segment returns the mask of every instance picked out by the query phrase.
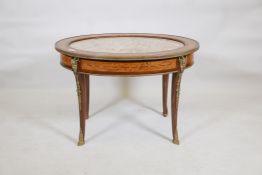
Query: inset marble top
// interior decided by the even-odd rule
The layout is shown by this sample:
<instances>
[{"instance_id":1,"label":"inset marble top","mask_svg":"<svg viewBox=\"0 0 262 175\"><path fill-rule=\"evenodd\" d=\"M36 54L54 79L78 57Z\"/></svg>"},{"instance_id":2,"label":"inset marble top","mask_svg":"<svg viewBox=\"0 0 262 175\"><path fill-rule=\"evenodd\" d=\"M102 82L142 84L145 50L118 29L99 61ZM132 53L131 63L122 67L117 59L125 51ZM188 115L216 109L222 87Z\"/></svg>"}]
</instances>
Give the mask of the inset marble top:
<instances>
[{"instance_id":1,"label":"inset marble top","mask_svg":"<svg viewBox=\"0 0 262 175\"><path fill-rule=\"evenodd\" d=\"M74 49L93 52L117 53L124 53L128 54L133 53L139 53L158 52L162 51L173 50L183 47L184 45L183 43L173 40L161 38L138 37L137 37L109 37L105 38L96 38L84 40L77 41L70 44L70 47Z\"/></svg>"},{"instance_id":2,"label":"inset marble top","mask_svg":"<svg viewBox=\"0 0 262 175\"><path fill-rule=\"evenodd\" d=\"M147 34L125 33L120 34L109 34L89 35L85 35L62 39L56 43L56 50L65 55L87 59L103 60L122 61L152 60L156 60L172 58L189 54L197 50L199 46L196 41L188 38L171 35L155 34Z\"/></svg>"}]
</instances>

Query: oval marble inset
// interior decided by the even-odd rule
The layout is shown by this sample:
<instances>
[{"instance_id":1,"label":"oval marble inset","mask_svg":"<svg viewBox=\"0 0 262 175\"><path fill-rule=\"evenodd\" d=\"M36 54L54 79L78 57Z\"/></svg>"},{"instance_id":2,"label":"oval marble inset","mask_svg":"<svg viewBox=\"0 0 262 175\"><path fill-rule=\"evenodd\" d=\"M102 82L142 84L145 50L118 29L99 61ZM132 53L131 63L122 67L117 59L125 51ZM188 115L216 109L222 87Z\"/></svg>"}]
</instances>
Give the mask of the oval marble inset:
<instances>
[{"instance_id":1,"label":"oval marble inset","mask_svg":"<svg viewBox=\"0 0 262 175\"><path fill-rule=\"evenodd\" d=\"M178 41L168 39L160 38L138 37L107 37L105 38L96 38L84 40L77 41L70 44L70 47L79 50L93 52L115 53L140 53L157 52L164 51L173 50L184 47L184 44Z\"/></svg>"}]
</instances>

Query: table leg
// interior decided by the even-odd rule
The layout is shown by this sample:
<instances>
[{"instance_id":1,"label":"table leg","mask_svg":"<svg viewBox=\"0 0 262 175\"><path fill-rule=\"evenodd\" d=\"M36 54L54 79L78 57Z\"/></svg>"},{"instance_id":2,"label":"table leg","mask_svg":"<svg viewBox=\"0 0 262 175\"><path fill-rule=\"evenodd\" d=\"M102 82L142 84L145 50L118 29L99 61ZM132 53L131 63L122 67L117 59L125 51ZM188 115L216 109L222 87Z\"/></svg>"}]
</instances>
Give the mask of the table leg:
<instances>
[{"instance_id":1,"label":"table leg","mask_svg":"<svg viewBox=\"0 0 262 175\"><path fill-rule=\"evenodd\" d=\"M83 102L82 107L85 118L88 119L89 117L89 97L90 92L89 88L90 90L89 81L89 75L87 74L82 74L83 78L82 82L80 82L80 84L82 83L82 90L83 100L82 100Z\"/></svg>"},{"instance_id":2,"label":"table leg","mask_svg":"<svg viewBox=\"0 0 262 175\"><path fill-rule=\"evenodd\" d=\"M172 92L171 96L172 114L172 125L173 143L175 144L179 144L179 141L177 127L177 123L178 105L179 101L180 85L182 74L182 72L176 72L178 73L173 73L172 78Z\"/></svg>"},{"instance_id":3,"label":"table leg","mask_svg":"<svg viewBox=\"0 0 262 175\"><path fill-rule=\"evenodd\" d=\"M163 111L163 115L164 117L167 116L168 112L167 102L168 90L168 86L169 74L164 74L162 77L162 97Z\"/></svg>"},{"instance_id":4,"label":"table leg","mask_svg":"<svg viewBox=\"0 0 262 175\"><path fill-rule=\"evenodd\" d=\"M89 97L89 75L81 74L76 73L75 75L76 79L77 89L78 98L79 108L80 129L79 136L78 146L83 145L84 145L85 141L84 136L85 138L85 120L88 116L89 102L89 98L86 97Z\"/></svg>"}]
</instances>

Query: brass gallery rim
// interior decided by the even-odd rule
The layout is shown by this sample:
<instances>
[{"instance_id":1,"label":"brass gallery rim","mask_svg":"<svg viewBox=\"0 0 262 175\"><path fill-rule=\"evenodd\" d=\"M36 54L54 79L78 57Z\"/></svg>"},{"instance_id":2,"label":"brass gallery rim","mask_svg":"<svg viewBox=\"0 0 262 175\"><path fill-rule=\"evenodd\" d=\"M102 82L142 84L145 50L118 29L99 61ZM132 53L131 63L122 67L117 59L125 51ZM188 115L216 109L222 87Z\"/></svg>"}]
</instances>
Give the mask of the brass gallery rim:
<instances>
[{"instance_id":1,"label":"brass gallery rim","mask_svg":"<svg viewBox=\"0 0 262 175\"><path fill-rule=\"evenodd\" d=\"M55 45L56 50L65 55L73 57L78 57L83 59L107 61L142 61L159 60L178 57L190 54L198 50L199 46L198 42L192 39L187 38L178 36L162 34L131 33L113 33L109 34L100 34L84 35L67 38L58 41Z\"/></svg>"}]
</instances>

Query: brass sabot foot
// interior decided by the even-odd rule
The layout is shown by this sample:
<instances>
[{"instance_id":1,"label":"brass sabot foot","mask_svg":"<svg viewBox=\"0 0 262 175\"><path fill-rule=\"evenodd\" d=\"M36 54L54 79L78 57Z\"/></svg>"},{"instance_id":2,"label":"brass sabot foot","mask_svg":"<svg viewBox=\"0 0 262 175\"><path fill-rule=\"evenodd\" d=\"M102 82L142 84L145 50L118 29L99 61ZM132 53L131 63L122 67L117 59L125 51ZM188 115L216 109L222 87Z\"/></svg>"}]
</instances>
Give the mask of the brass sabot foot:
<instances>
[{"instance_id":1,"label":"brass sabot foot","mask_svg":"<svg viewBox=\"0 0 262 175\"><path fill-rule=\"evenodd\" d=\"M173 139L173 143L179 145L179 141L178 132L177 129L175 135Z\"/></svg>"},{"instance_id":2,"label":"brass sabot foot","mask_svg":"<svg viewBox=\"0 0 262 175\"><path fill-rule=\"evenodd\" d=\"M177 145L179 145L180 144L178 139L173 139L173 141L172 142Z\"/></svg>"},{"instance_id":3,"label":"brass sabot foot","mask_svg":"<svg viewBox=\"0 0 262 175\"><path fill-rule=\"evenodd\" d=\"M165 117L167 117L168 114L166 113L161 114Z\"/></svg>"},{"instance_id":4,"label":"brass sabot foot","mask_svg":"<svg viewBox=\"0 0 262 175\"><path fill-rule=\"evenodd\" d=\"M83 140L79 140L78 144L76 145L80 146L85 144L85 141Z\"/></svg>"},{"instance_id":5,"label":"brass sabot foot","mask_svg":"<svg viewBox=\"0 0 262 175\"><path fill-rule=\"evenodd\" d=\"M85 144L84 137L84 135L81 129L79 135L79 140L77 145L80 146Z\"/></svg>"}]
</instances>

